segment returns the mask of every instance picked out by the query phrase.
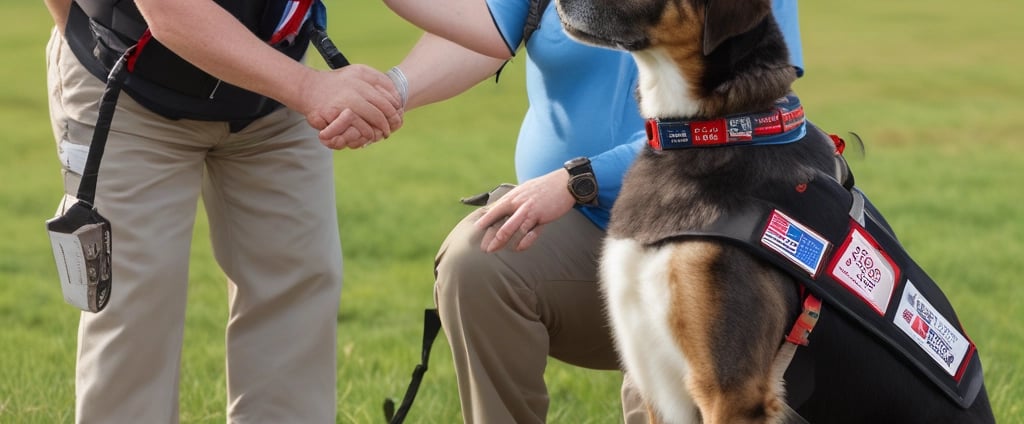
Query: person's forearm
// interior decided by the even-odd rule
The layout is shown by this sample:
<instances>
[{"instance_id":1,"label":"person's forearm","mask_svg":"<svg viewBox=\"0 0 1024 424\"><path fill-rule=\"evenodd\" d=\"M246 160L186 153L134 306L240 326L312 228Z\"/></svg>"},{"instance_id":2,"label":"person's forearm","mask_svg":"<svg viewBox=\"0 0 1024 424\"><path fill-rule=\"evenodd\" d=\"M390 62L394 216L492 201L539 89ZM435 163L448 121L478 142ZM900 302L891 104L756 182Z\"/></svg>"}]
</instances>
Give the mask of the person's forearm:
<instances>
[{"instance_id":1,"label":"person's forearm","mask_svg":"<svg viewBox=\"0 0 1024 424\"><path fill-rule=\"evenodd\" d=\"M153 37L183 58L212 75L226 82L270 97L293 109L306 110L301 104L304 100L297 94L303 91L296 89L314 70L280 53L258 38L228 12L210 0L137 0L136 4L146 20Z\"/></svg>"},{"instance_id":2,"label":"person's forearm","mask_svg":"<svg viewBox=\"0 0 1024 424\"><path fill-rule=\"evenodd\" d=\"M384 0L385 4L403 18L430 33L436 34L481 54L500 59L510 59L512 53L496 27L484 0Z\"/></svg>"},{"instance_id":3,"label":"person's forearm","mask_svg":"<svg viewBox=\"0 0 1024 424\"><path fill-rule=\"evenodd\" d=\"M399 66L409 82L409 96L406 106L407 110L448 99L465 91L492 75L500 68L504 61L469 50L436 35L426 33L404 59Z\"/></svg>"},{"instance_id":4,"label":"person's forearm","mask_svg":"<svg viewBox=\"0 0 1024 424\"><path fill-rule=\"evenodd\" d=\"M47 7L56 27L62 34L66 25L67 19L69 13L72 0L44 0Z\"/></svg>"}]
</instances>

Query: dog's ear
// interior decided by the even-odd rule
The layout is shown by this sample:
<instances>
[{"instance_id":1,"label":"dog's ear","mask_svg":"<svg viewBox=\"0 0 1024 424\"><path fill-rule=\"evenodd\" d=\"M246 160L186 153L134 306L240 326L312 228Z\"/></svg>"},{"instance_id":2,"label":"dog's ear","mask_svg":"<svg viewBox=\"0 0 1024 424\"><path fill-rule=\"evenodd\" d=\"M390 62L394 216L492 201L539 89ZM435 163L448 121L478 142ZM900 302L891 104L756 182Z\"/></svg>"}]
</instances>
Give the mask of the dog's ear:
<instances>
[{"instance_id":1,"label":"dog's ear","mask_svg":"<svg viewBox=\"0 0 1024 424\"><path fill-rule=\"evenodd\" d=\"M771 13L771 0L706 0L705 6L703 51L704 55L709 55L726 40L737 35L742 34L752 29Z\"/></svg>"}]
</instances>

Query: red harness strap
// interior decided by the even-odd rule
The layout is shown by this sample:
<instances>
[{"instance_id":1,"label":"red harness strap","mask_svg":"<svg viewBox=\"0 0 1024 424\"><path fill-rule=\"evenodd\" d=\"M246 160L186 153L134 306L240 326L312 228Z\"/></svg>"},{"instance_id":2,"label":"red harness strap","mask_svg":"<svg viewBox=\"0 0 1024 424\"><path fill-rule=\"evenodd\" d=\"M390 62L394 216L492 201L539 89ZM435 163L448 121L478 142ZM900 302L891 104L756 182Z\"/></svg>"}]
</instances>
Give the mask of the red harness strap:
<instances>
[{"instance_id":1,"label":"red harness strap","mask_svg":"<svg viewBox=\"0 0 1024 424\"><path fill-rule=\"evenodd\" d=\"M806 293L803 304L803 309L785 340L796 345L807 346L809 343L809 337L815 326L820 315L822 301L811 293Z\"/></svg>"}]
</instances>

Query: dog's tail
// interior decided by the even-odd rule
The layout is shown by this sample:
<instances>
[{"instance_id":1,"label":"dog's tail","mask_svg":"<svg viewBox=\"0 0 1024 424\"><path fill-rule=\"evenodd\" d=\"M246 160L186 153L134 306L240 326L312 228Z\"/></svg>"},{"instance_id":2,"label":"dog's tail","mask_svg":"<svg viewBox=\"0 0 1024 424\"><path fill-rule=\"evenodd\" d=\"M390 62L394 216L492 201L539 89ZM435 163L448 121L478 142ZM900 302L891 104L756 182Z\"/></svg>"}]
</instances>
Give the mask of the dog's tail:
<instances>
[{"instance_id":1,"label":"dog's tail","mask_svg":"<svg viewBox=\"0 0 1024 424\"><path fill-rule=\"evenodd\" d=\"M847 132L851 137L852 140L854 140L854 144L858 147L859 158L862 159L866 156L866 150L864 142L860 135L852 131ZM849 146L849 143L846 145Z\"/></svg>"}]
</instances>

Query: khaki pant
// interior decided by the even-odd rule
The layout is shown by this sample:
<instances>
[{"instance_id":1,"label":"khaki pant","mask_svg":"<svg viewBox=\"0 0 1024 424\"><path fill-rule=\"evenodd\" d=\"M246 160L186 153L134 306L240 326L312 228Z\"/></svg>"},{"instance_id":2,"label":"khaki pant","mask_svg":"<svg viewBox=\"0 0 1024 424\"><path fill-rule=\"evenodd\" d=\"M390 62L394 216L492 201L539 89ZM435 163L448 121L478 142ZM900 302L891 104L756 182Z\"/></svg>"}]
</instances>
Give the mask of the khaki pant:
<instances>
[{"instance_id":1,"label":"khaki pant","mask_svg":"<svg viewBox=\"0 0 1024 424\"><path fill-rule=\"evenodd\" d=\"M604 232L575 209L555 222L546 225L539 239L527 250L520 252L505 250L488 255L480 249L482 233L472 225L483 213L478 209L460 222L451 232L441 247L436 260L435 300L454 358L464 419L466 423L495 424L545 423L549 400L543 374L549 356L577 366L605 370L619 369L618 361L604 313L597 282L597 265ZM622 393L624 420L628 423L646 423L647 419L639 397L626 378ZM491 202L506 191L500 188L491 194Z\"/></svg>"},{"instance_id":2,"label":"khaki pant","mask_svg":"<svg viewBox=\"0 0 1024 424\"><path fill-rule=\"evenodd\" d=\"M341 250L338 233L331 151L323 147L301 114L282 109L251 124L243 130L232 134L225 122L171 121L145 110L123 92L117 107L98 178L96 205L113 226L113 283L110 303L103 312L81 314L76 372L76 423L177 423L179 382L191 238L198 200L201 195L210 223L215 257L228 278L229 314L226 325L227 420L238 423L334 423L336 413L336 322L341 282ZM66 192L76 194L82 158L91 138L98 103L104 84L83 68L56 31L48 46L48 80L52 123L64 169Z\"/></svg>"}]
</instances>

